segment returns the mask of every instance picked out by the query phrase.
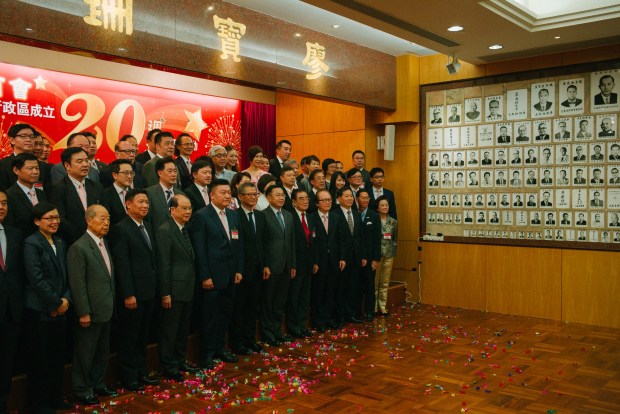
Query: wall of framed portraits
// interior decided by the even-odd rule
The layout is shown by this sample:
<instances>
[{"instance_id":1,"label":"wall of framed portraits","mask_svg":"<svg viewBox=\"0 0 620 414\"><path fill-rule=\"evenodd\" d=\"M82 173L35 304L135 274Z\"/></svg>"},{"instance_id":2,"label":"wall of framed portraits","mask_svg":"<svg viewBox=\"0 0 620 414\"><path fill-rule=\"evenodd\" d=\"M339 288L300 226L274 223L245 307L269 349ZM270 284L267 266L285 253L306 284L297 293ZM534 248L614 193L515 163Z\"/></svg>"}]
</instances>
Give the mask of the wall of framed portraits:
<instances>
[{"instance_id":1,"label":"wall of framed portraits","mask_svg":"<svg viewBox=\"0 0 620 414\"><path fill-rule=\"evenodd\" d=\"M490 77L480 79L422 86L420 90L420 105L422 109L421 148L421 233L444 234L445 240L469 243L559 247L617 251L620 247L620 137L617 130L620 107L618 96L620 77L620 61L596 63Z\"/></svg>"}]
</instances>

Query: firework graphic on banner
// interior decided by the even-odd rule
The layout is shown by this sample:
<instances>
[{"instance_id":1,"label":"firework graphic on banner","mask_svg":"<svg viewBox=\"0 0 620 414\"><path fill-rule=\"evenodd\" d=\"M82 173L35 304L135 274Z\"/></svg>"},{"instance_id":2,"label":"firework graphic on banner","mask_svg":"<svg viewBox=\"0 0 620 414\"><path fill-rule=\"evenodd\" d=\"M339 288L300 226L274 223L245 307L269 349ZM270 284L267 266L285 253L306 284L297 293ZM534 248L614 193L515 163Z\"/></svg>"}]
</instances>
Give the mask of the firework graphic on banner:
<instances>
[{"instance_id":1,"label":"firework graphic on banner","mask_svg":"<svg viewBox=\"0 0 620 414\"><path fill-rule=\"evenodd\" d=\"M7 126L6 132L4 128L5 117L6 116L2 115L0 123L0 158L4 158L8 156L13 153L13 148L11 147L10 142L8 135L8 130L11 125Z\"/></svg>"},{"instance_id":2,"label":"firework graphic on banner","mask_svg":"<svg viewBox=\"0 0 620 414\"><path fill-rule=\"evenodd\" d=\"M208 138L205 144L205 149L208 150L215 145L223 145L221 146L233 145L238 152L240 152L241 146L241 125L239 120L235 119L235 114L230 115L225 115L218 118L210 127L208 131Z\"/></svg>"}]
</instances>

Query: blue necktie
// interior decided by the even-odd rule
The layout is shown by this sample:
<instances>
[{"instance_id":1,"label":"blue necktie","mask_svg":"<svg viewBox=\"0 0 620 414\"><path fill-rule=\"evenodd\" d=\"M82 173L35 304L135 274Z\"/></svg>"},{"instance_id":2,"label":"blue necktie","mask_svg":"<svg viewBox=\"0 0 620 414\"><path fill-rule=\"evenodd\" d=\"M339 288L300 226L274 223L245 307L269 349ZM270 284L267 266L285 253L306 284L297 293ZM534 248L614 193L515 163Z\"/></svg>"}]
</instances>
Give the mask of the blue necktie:
<instances>
[{"instance_id":1,"label":"blue necktie","mask_svg":"<svg viewBox=\"0 0 620 414\"><path fill-rule=\"evenodd\" d=\"M283 232L285 231L285 227L284 220L283 220L281 211L278 211L276 215L278 220L279 221Z\"/></svg>"}]
</instances>

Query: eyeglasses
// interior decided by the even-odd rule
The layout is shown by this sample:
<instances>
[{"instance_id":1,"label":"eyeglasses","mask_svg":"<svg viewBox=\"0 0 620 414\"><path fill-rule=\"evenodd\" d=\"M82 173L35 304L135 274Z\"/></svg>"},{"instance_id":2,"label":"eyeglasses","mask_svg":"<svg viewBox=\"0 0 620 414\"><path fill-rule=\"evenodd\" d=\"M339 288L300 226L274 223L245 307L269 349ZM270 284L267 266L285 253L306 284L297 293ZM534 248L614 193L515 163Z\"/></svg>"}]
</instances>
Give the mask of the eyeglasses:
<instances>
[{"instance_id":1,"label":"eyeglasses","mask_svg":"<svg viewBox=\"0 0 620 414\"><path fill-rule=\"evenodd\" d=\"M15 138L20 138L26 140L33 140L35 139L35 135L31 134L18 134L20 135L16 135Z\"/></svg>"},{"instance_id":2,"label":"eyeglasses","mask_svg":"<svg viewBox=\"0 0 620 414\"><path fill-rule=\"evenodd\" d=\"M139 152L136 150L131 150L127 149L129 150L118 150L116 151L120 153L131 154L136 154Z\"/></svg>"},{"instance_id":3,"label":"eyeglasses","mask_svg":"<svg viewBox=\"0 0 620 414\"><path fill-rule=\"evenodd\" d=\"M217 158L221 158L226 157L227 154L225 153L217 153L213 155L213 156Z\"/></svg>"},{"instance_id":4,"label":"eyeglasses","mask_svg":"<svg viewBox=\"0 0 620 414\"><path fill-rule=\"evenodd\" d=\"M243 195L251 197L257 197L258 195L259 194L255 192L253 193L239 193L239 195Z\"/></svg>"},{"instance_id":5,"label":"eyeglasses","mask_svg":"<svg viewBox=\"0 0 620 414\"><path fill-rule=\"evenodd\" d=\"M135 176L135 172L132 170L127 170L123 171L119 171L118 174L122 174L128 176Z\"/></svg>"},{"instance_id":6,"label":"eyeglasses","mask_svg":"<svg viewBox=\"0 0 620 414\"><path fill-rule=\"evenodd\" d=\"M60 222L61 219L60 216L52 216L48 217L43 217L40 219L45 220L46 220L50 223L55 222Z\"/></svg>"}]
</instances>

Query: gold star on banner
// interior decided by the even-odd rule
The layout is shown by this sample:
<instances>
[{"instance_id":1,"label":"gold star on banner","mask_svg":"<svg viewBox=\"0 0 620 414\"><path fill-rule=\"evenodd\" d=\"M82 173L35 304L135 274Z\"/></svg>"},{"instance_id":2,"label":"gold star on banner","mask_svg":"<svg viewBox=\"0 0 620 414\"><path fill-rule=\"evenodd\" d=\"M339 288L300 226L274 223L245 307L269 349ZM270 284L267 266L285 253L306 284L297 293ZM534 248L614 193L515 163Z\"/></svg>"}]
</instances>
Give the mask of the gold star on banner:
<instances>
[{"instance_id":1,"label":"gold star on banner","mask_svg":"<svg viewBox=\"0 0 620 414\"><path fill-rule=\"evenodd\" d=\"M196 139L200 139L200 135L202 130L208 126L203 120L201 116L201 111L199 108L196 112L192 113L186 110L184 112L188 119L188 122L183 132L193 134Z\"/></svg>"},{"instance_id":2,"label":"gold star on banner","mask_svg":"<svg viewBox=\"0 0 620 414\"><path fill-rule=\"evenodd\" d=\"M36 85L36 89L39 90L46 90L46 84L48 81L44 79L40 74L36 79L33 79Z\"/></svg>"}]
</instances>

